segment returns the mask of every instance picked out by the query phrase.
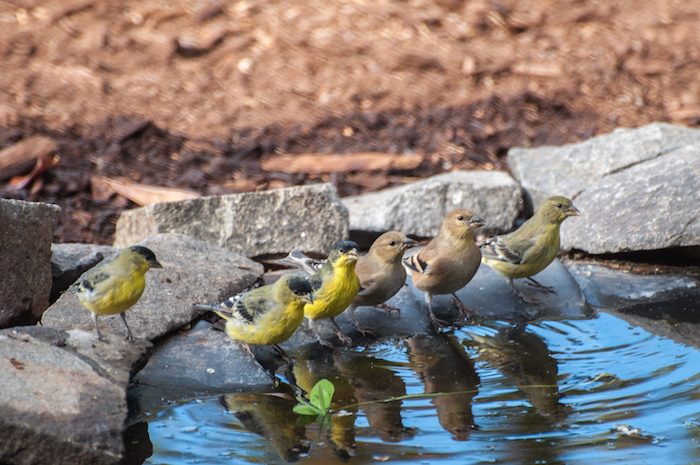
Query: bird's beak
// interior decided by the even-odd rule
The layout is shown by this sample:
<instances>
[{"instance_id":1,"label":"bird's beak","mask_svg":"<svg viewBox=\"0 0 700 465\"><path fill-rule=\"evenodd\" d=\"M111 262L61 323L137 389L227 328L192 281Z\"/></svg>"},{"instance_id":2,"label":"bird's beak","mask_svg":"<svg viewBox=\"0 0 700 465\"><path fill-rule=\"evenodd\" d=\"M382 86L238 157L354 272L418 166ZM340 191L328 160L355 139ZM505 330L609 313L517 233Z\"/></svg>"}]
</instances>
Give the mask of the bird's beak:
<instances>
[{"instance_id":1,"label":"bird's beak","mask_svg":"<svg viewBox=\"0 0 700 465\"><path fill-rule=\"evenodd\" d=\"M158 261L154 259L148 264L150 264L150 268L162 269L163 267Z\"/></svg>"},{"instance_id":2,"label":"bird's beak","mask_svg":"<svg viewBox=\"0 0 700 465\"><path fill-rule=\"evenodd\" d=\"M485 223L485 221L479 217L477 216L473 216L469 222L470 227L471 226L480 227L484 225Z\"/></svg>"},{"instance_id":3,"label":"bird's beak","mask_svg":"<svg viewBox=\"0 0 700 465\"><path fill-rule=\"evenodd\" d=\"M404 245L406 249L416 246L417 242L415 240L408 238L403 241L403 245Z\"/></svg>"},{"instance_id":4,"label":"bird's beak","mask_svg":"<svg viewBox=\"0 0 700 465\"><path fill-rule=\"evenodd\" d=\"M310 293L305 295L306 299L304 300L308 301L308 303L312 304L314 303L313 294Z\"/></svg>"},{"instance_id":5,"label":"bird's beak","mask_svg":"<svg viewBox=\"0 0 700 465\"><path fill-rule=\"evenodd\" d=\"M357 249L352 249L347 252L347 257L353 260L357 260L359 256L358 257L358 253Z\"/></svg>"},{"instance_id":6,"label":"bird's beak","mask_svg":"<svg viewBox=\"0 0 700 465\"><path fill-rule=\"evenodd\" d=\"M580 211L576 208L573 205L566 210L566 216L578 216L580 215Z\"/></svg>"}]
</instances>

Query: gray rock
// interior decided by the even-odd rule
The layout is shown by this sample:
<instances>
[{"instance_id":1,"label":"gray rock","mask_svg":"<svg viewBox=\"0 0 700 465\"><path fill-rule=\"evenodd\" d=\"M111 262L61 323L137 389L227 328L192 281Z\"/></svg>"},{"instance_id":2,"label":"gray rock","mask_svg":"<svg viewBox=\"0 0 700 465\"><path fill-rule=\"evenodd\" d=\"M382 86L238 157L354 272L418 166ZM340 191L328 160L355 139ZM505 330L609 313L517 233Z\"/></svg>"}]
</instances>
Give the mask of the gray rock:
<instances>
[{"instance_id":1,"label":"gray rock","mask_svg":"<svg viewBox=\"0 0 700 465\"><path fill-rule=\"evenodd\" d=\"M135 337L153 340L189 323L203 312L192 309L192 304L221 300L253 284L263 272L262 266L237 254L187 236L175 234L161 234L145 239L141 243L154 251L163 268L149 271L145 291L138 303L125 314ZM92 331L93 327L90 312L82 307L73 292L66 292L43 314L42 323L47 326L65 330L77 328ZM100 329L105 333L125 335L123 324L118 316L99 318Z\"/></svg>"},{"instance_id":2,"label":"gray rock","mask_svg":"<svg viewBox=\"0 0 700 465\"><path fill-rule=\"evenodd\" d=\"M537 301L537 304L527 303L519 296L515 294L505 278L489 267L482 264L472 281L456 293L462 302L477 315L484 319L514 320L519 321L523 319L545 319L549 320L587 318L593 313L586 303L576 282L566 268L556 259L551 265L534 277L541 283L555 288L555 293L546 293L528 285L522 280L515 280L514 284L520 292ZM433 305L438 317L454 321L459 319L457 309L453 304L451 296L434 296ZM423 301L423 293L412 287L417 296Z\"/></svg>"},{"instance_id":3,"label":"gray rock","mask_svg":"<svg viewBox=\"0 0 700 465\"><path fill-rule=\"evenodd\" d=\"M581 216L564 222L561 229L562 246L565 250L580 249L592 254L612 253L700 245L700 144L678 149L605 177L579 195L574 202L582 212Z\"/></svg>"},{"instance_id":4,"label":"gray rock","mask_svg":"<svg viewBox=\"0 0 700 465\"><path fill-rule=\"evenodd\" d=\"M135 244L147 236L159 233L179 233L188 235L250 257L268 254L286 253L295 248L308 252L326 253L336 241L348 237L348 211L339 200L333 186L329 184L319 184L256 192L199 198L177 202L156 204L122 213L117 223L115 237L115 246L122 247Z\"/></svg>"},{"instance_id":5,"label":"gray rock","mask_svg":"<svg viewBox=\"0 0 700 465\"><path fill-rule=\"evenodd\" d=\"M48 306L51 283L50 249L54 230L61 210L58 206L49 204L0 199L0 277L0 328L21 324L33 324L40 318L41 314Z\"/></svg>"},{"instance_id":6,"label":"gray rock","mask_svg":"<svg viewBox=\"0 0 700 465\"><path fill-rule=\"evenodd\" d=\"M468 208L473 210L486 221L489 230L501 232L511 229L518 215L521 202L521 192L519 186L507 173L495 171L459 171L435 176L419 182L358 196L348 197L343 199L350 212L350 229L354 231L365 231L379 233L390 230L400 230L407 234L425 237L434 236L439 229L443 216L449 211L456 208Z\"/></svg>"},{"instance_id":7,"label":"gray rock","mask_svg":"<svg viewBox=\"0 0 700 465\"><path fill-rule=\"evenodd\" d=\"M66 346L67 335L61 331L38 327L24 327L0 331L0 358L7 363L0 364L0 390L3 394L0 400L0 462L18 465L56 463L68 463L77 465L112 464L119 460L124 450L122 432L127 414L125 387L101 375L94 362Z\"/></svg>"},{"instance_id":8,"label":"gray rock","mask_svg":"<svg viewBox=\"0 0 700 465\"><path fill-rule=\"evenodd\" d=\"M222 331L214 330L208 321L199 321L191 330L173 335L158 347L144 369L136 375L134 381L140 384L163 387L175 387L195 393L218 393L245 390L258 390L272 387L272 376L262 368L252 356L233 341Z\"/></svg>"},{"instance_id":9,"label":"gray rock","mask_svg":"<svg viewBox=\"0 0 700 465\"><path fill-rule=\"evenodd\" d=\"M51 289L50 302L55 302L63 291L64 291L82 275L86 271L104 259L116 252L116 249L110 246L90 244L72 243L55 243L51 245L51 267L53 283Z\"/></svg>"},{"instance_id":10,"label":"gray rock","mask_svg":"<svg viewBox=\"0 0 700 465\"><path fill-rule=\"evenodd\" d=\"M675 340L684 344L690 344L700 348L700 280L695 277L674 273L646 275L608 268L599 264L571 261L566 264L582 290L587 301L599 310L612 313L637 326L641 326L652 333Z\"/></svg>"},{"instance_id":11,"label":"gray rock","mask_svg":"<svg viewBox=\"0 0 700 465\"><path fill-rule=\"evenodd\" d=\"M700 143L700 130L664 123L655 123L634 129L622 129L581 142L560 147L547 146L534 148L512 148L508 154L508 164L513 175L520 183L535 206L550 195L563 195L572 198L595 184L605 176L660 156L690 144Z\"/></svg>"}]
</instances>

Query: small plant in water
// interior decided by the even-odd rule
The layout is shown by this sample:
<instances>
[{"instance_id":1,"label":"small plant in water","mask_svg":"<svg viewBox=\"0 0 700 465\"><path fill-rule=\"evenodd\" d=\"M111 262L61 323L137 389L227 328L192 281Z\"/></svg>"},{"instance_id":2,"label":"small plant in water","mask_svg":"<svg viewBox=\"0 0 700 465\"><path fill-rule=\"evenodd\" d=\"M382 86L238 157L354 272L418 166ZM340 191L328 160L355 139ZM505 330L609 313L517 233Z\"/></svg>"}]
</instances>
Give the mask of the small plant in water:
<instances>
[{"instance_id":1,"label":"small plant in water","mask_svg":"<svg viewBox=\"0 0 700 465\"><path fill-rule=\"evenodd\" d=\"M315 384L310 393L309 400L297 396L298 403L293 407L293 411L299 415L310 416L323 419L328 415L335 389L331 381L325 379L321 379Z\"/></svg>"}]
</instances>

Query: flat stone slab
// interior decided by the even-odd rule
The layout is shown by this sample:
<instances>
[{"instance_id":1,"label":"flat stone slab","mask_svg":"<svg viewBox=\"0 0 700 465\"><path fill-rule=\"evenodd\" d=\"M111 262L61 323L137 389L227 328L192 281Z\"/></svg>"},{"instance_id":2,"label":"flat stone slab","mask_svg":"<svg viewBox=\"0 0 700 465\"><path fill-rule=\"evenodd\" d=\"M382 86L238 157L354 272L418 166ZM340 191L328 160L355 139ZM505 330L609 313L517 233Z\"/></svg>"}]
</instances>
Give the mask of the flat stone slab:
<instances>
[{"instance_id":1,"label":"flat stone slab","mask_svg":"<svg viewBox=\"0 0 700 465\"><path fill-rule=\"evenodd\" d=\"M599 264L569 261L566 265L580 286L588 302L598 310L612 313L655 334L675 340L682 343L700 347L700 280L696 277L679 274L665 274L645 275L609 268Z\"/></svg>"},{"instance_id":2,"label":"flat stone slab","mask_svg":"<svg viewBox=\"0 0 700 465\"><path fill-rule=\"evenodd\" d=\"M22 327L0 331L0 374L0 390L3 394L0 403L0 462L18 465L30 464L67 463L78 465L113 464L119 460L124 450L122 435L127 414L126 387L103 375L99 366L93 360L67 346L67 333L47 328L35 327Z\"/></svg>"},{"instance_id":3,"label":"flat stone slab","mask_svg":"<svg viewBox=\"0 0 700 465\"><path fill-rule=\"evenodd\" d=\"M549 267L534 277L541 283L555 288L555 293L546 293L530 286L521 280L515 280L514 283L521 292L530 298L538 300L537 304L526 303L520 296L515 294L505 278L489 267L482 264L471 282L456 293L464 304L482 319L499 320L545 319L549 320L587 318L593 314L586 302L576 282L567 269L559 260L555 260ZM451 296L434 296L433 307L438 317L453 321L459 321L459 315ZM424 293L417 289L410 284L419 300L424 301Z\"/></svg>"},{"instance_id":4,"label":"flat stone slab","mask_svg":"<svg viewBox=\"0 0 700 465\"><path fill-rule=\"evenodd\" d=\"M474 211L485 220L490 231L501 232L511 229L519 213L521 204L521 191L517 183L506 172L474 170L476 171L460 171L434 176L421 181L372 193L349 197L342 199L350 213L350 230L357 231L380 233L390 230L400 230L407 234L422 237L430 237L437 234L444 215L455 208L467 208Z\"/></svg>"},{"instance_id":5,"label":"flat stone slab","mask_svg":"<svg viewBox=\"0 0 700 465\"><path fill-rule=\"evenodd\" d=\"M159 233L176 233L185 234L249 257L262 255L286 253L295 248L311 253L327 253L335 242L348 236L348 211L338 198L334 187L328 183L256 192L199 198L177 202L161 203L123 212L116 225L115 246L122 247L135 244L148 236Z\"/></svg>"},{"instance_id":6,"label":"flat stone slab","mask_svg":"<svg viewBox=\"0 0 700 465\"><path fill-rule=\"evenodd\" d=\"M582 142L559 147L547 146L532 148L514 148L509 151L507 159L509 167L514 177L520 182L535 206L548 197L554 195L562 195L572 198L595 184L604 177L686 146L700 143L700 130L666 123L654 123L633 129L620 128L610 133L595 137Z\"/></svg>"},{"instance_id":7,"label":"flat stone slab","mask_svg":"<svg viewBox=\"0 0 700 465\"><path fill-rule=\"evenodd\" d=\"M0 199L0 277L0 328L23 324L34 324L48 306L52 281L50 261L53 235L61 209L57 206L45 203Z\"/></svg>"},{"instance_id":8,"label":"flat stone slab","mask_svg":"<svg viewBox=\"0 0 700 465\"><path fill-rule=\"evenodd\" d=\"M562 249L580 249L592 254L613 253L700 245L700 144L681 148L607 176L580 194L574 203L582 212L581 216L564 222L561 229Z\"/></svg>"},{"instance_id":9,"label":"flat stone slab","mask_svg":"<svg viewBox=\"0 0 700 465\"><path fill-rule=\"evenodd\" d=\"M237 254L188 236L176 234L160 234L144 240L140 243L153 251L164 268L148 271L146 289L142 297L136 305L127 311L126 318L135 337L150 340L156 339L191 322L203 313L192 308L193 303L211 302L221 300L252 285L263 272L261 265ZM67 330L79 328L88 331L94 331L90 312L81 306L73 292L66 292L42 316L42 325ZM119 316L99 317L100 331L124 337L126 333Z\"/></svg>"},{"instance_id":10,"label":"flat stone slab","mask_svg":"<svg viewBox=\"0 0 700 465\"><path fill-rule=\"evenodd\" d=\"M252 356L233 341L222 331L212 329L211 323L202 320L196 323L190 330L172 335L155 350L147 365L134 379L135 383L164 387L175 387L195 393L223 393L246 390L262 390L272 387L273 380L270 374L262 368Z\"/></svg>"}]
</instances>

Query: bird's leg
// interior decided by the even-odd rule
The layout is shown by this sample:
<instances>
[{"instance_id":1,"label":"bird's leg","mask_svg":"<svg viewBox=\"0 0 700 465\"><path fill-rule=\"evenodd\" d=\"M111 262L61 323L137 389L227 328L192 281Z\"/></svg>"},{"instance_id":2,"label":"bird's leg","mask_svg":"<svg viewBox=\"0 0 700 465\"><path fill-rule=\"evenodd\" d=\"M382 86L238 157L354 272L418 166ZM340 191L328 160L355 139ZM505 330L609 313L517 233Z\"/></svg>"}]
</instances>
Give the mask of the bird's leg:
<instances>
[{"instance_id":1,"label":"bird's leg","mask_svg":"<svg viewBox=\"0 0 700 465\"><path fill-rule=\"evenodd\" d=\"M276 345L272 345L272 347L284 362L285 363L289 365L293 366L295 363L294 359L289 356L279 345L275 344Z\"/></svg>"},{"instance_id":2,"label":"bird's leg","mask_svg":"<svg viewBox=\"0 0 700 465\"><path fill-rule=\"evenodd\" d=\"M92 317L96 334L97 335L97 339L101 341L105 341L105 340L102 336L99 330L97 322L98 317L96 313L92 313Z\"/></svg>"},{"instance_id":3,"label":"bird's leg","mask_svg":"<svg viewBox=\"0 0 700 465\"><path fill-rule=\"evenodd\" d=\"M550 286L543 285L543 284L530 277L526 277L528 278L525 278L530 285L544 292L549 293L553 293L555 292L555 288Z\"/></svg>"},{"instance_id":4,"label":"bird's leg","mask_svg":"<svg viewBox=\"0 0 700 465\"><path fill-rule=\"evenodd\" d=\"M426 293L426 299L428 306L430 319L435 330L439 330L441 328L452 325L451 323L445 320L438 318L435 314L432 307L432 295Z\"/></svg>"},{"instance_id":5,"label":"bird's leg","mask_svg":"<svg viewBox=\"0 0 700 465\"><path fill-rule=\"evenodd\" d=\"M354 328L364 336L376 336L372 331L361 326L355 317L355 313L357 306L352 305L345 311L348 312L348 317Z\"/></svg>"},{"instance_id":6,"label":"bird's leg","mask_svg":"<svg viewBox=\"0 0 700 465\"><path fill-rule=\"evenodd\" d=\"M401 310L400 308L386 304L387 303L383 303L376 305L376 307L386 311L389 316L395 313L399 316L400 316Z\"/></svg>"},{"instance_id":7,"label":"bird's leg","mask_svg":"<svg viewBox=\"0 0 700 465\"><path fill-rule=\"evenodd\" d=\"M257 360L249 344L248 343L240 342L239 340L239 344L243 350L249 354L253 359Z\"/></svg>"},{"instance_id":8,"label":"bird's leg","mask_svg":"<svg viewBox=\"0 0 700 465\"><path fill-rule=\"evenodd\" d=\"M452 293L454 303L457 307L463 319L468 321L472 321L475 319L475 315L473 311L464 305L464 304L455 293Z\"/></svg>"},{"instance_id":9,"label":"bird's leg","mask_svg":"<svg viewBox=\"0 0 700 465\"><path fill-rule=\"evenodd\" d=\"M123 312L119 314L127 330L127 338L126 338L129 342L133 342L134 338L126 320L125 313Z\"/></svg>"},{"instance_id":10,"label":"bird's leg","mask_svg":"<svg viewBox=\"0 0 700 465\"><path fill-rule=\"evenodd\" d=\"M330 318L330 320L336 329L336 335L343 344L348 346L352 345L352 339L343 333L334 318Z\"/></svg>"},{"instance_id":11,"label":"bird's leg","mask_svg":"<svg viewBox=\"0 0 700 465\"><path fill-rule=\"evenodd\" d=\"M516 288L514 284L512 279L508 279L508 282L514 294L525 302L531 304L539 304L539 301L530 297L529 297Z\"/></svg>"},{"instance_id":12,"label":"bird's leg","mask_svg":"<svg viewBox=\"0 0 700 465\"><path fill-rule=\"evenodd\" d=\"M317 339L317 340L321 345L325 347L332 348L334 347L333 344L326 340L322 338L318 330L316 321L312 319L309 319L309 325Z\"/></svg>"}]
</instances>

